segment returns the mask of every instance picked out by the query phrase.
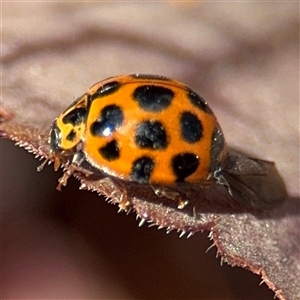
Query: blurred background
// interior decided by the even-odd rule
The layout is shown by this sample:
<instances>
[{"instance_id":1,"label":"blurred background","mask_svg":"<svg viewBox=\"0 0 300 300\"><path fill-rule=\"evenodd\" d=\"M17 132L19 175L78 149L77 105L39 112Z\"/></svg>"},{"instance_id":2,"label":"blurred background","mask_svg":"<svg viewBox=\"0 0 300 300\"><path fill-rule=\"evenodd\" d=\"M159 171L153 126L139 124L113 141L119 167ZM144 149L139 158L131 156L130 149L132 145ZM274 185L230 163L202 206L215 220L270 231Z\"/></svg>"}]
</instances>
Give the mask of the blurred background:
<instances>
[{"instance_id":1,"label":"blurred background","mask_svg":"<svg viewBox=\"0 0 300 300\"><path fill-rule=\"evenodd\" d=\"M2 2L2 54L1 100L5 108L14 111L20 120L25 120L33 126L44 126L46 132L54 118L77 97L95 82L114 75L132 73L158 74L184 81L206 99L218 117L229 145L244 151L255 157L275 162L286 183L290 195L299 198L299 4L283 2L168 2L164 3L146 2L77 2ZM2 299L63 299L273 299L273 294L264 284L259 286L260 278L245 270L224 265L220 268L220 259L216 257L216 248L204 253L211 244L207 237L208 232L198 233L189 239L178 238L178 234L143 226L139 228L134 214L116 213L118 208L109 204L95 194L78 190L79 183L73 178L62 192L54 190L61 173L54 173L51 165L38 174L35 168L41 163L24 150L13 146L12 142L0 140L0 171L2 216L1 237L2 248L1 289Z\"/></svg>"}]
</instances>

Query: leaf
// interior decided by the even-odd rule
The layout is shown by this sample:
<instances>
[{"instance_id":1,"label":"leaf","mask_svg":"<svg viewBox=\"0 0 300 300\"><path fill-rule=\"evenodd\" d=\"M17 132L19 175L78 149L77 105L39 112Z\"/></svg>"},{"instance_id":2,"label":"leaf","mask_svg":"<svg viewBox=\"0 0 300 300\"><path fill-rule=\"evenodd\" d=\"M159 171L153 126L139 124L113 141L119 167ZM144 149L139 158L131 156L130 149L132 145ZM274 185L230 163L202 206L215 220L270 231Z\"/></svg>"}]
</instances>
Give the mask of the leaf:
<instances>
[{"instance_id":1,"label":"leaf","mask_svg":"<svg viewBox=\"0 0 300 300\"><path fill-rule=\"evenodd\" d=\"M240 25L233 32L230 23L224 19L221 23L210 11L214 7L207 5L204 11L198 10L203 19L199 20L190 7L185 9L186 16L181 16L181 10L174 8L172 19L168 20L171 32L161 25L162 19L158 18L156 23L151 22L142 29L130 25L127 18L131 17L134 24L139 24L134 5L119 8L112 18L107 18L114 6L103 6L103 11L95 12L92 4L88 6L70 6L47 4L46 6L62 14L63 18L55 22L40 23L37 18L46 18L47 9L35 4L39 17L32 16L30 6L23 7L19 14L20 22L17 35L10 25L9 13L15 10L14 5L6 3L3 8L5 17L3 31L4 52L2 58L4 78L3 82L0 136L10 139L38 157L49 158L48 133L50 125L54 118L90 85L104 78L121 73L155 73L179 79L193 87L210 103L218 117L229 144L250 153L254 157L274 160L285 180L290 198L282 205L271 211L258 211L234 202L223 187L210 190L190 190L192 202L184 210L178 210L175 203L156 197L151 189L130 183L125 185L133 205L132 209L143 222L164 227L169 231L175 230L186 235L209 229L210 236L223 262L246 268L259 275L279 299L298 299L300 295L299 276L300 229L299 190L299 157L297 114L294 108L298 99L297 47L296 29L297 19L291 6L263 6L253 5L248 8L256 16L255 12L262 9L264 18L251 20L252 27L248 28L241 17L228 5L216 6L216 12L223 7L222 12ZM81 181L81 189L95 190L106 196L114 203L118 202L118 191L109 179L103 179L101 174L86 165L76 170L74 175ZM190 33L192 38L183 37L174 24L180 24L181 17L190 21L179 28ZM282 17L282 9L286 10L286 18L280 22L280 26L266 17L276 14ZM154 17L156 10L152 11L153 6L139 7L140 16L149 14ZM69 14L63 7L73 7L75 14ZM191 19L198 24L197 28L189 27ZM245 6L239 5L238 13L244 12ZM215 33L206 32L209 24ZM129 14L126 18L122 14L126 8ZM177 44L179 39L184 39L184 43ZM32 26L38 29L32 34ZM171 9L162 5L160 9ZM224 66L225 59L229 67ZM207 43L200 43L205 38Z\"/></svg>"}]
</instances>

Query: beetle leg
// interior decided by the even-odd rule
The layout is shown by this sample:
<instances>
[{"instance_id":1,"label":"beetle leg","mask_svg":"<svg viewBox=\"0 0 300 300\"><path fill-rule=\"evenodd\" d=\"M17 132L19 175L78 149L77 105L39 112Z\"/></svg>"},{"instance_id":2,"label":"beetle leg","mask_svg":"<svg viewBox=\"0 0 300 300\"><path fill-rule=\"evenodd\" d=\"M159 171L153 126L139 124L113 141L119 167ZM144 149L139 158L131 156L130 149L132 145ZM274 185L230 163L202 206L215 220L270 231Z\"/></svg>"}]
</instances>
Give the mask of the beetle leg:
<instances>
[{"instance_id":1,"label":"beetle leg","mask_svg":"<svg viewBox=\"0 0 300 300\"><path fill-rule=\"evenodd\" d=\"M221 168L216 171L215 171L213 176L216 180L216 183L221 185L225 186L228 192L232 197L233 195L230 185L226 179L221 172L222 171Z\"/></svg>"},{"instance_id":2,"label":"beetle leg","mask_svg":"<svg viewBox=\"0 0 300 300\"><path fill-rule=\"evenodd\" d=\"M83 152L79 151L81 152L76 152L73 156L72 161L71 163L66 165L63 175L58 181L59 183L56 189L60 191L62 187L67 185L68 178L69 179L76 169L85 159ZM54 164L54 166L55 172L58 168L60 163L60 159L58 158L60 157L55 157Z\"/></svg>"},{"instance_id":3,"label":"beetle leg","mask_svg":"<svg viewBox=\"0 0 300 300\"><path fill-rule=\"evenodd\" d=\"M156 195L160 197L164 197L166 198L177 202L177 208L179 209L183 209L188 203L186 196L171 188L159 186L152 186L151 184L151 187Z\"/></svg>"}]
</instances>

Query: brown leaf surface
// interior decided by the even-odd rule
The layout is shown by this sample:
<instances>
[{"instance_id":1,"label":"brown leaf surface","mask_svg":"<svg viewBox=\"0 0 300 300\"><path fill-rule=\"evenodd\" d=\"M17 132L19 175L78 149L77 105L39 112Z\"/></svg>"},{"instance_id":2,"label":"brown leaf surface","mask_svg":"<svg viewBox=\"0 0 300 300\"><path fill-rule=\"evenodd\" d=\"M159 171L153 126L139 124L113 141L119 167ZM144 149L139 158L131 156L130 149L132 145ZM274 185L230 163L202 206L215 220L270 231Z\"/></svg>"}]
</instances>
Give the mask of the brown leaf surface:
<instances>
[{"instance_id":1,"label":"brown leaf surface","mask_svg":"<svg viewBox=\"0 0 300 300\"><path fill-rule=\"evenodd\" d=\"M243 207L232 201L222 187L211 192L201 191L187 209L179 211L171 203L158 201L151 191L132 184L127 186L134 210L138 216L175 231L192 233L207 229L223 261L246 268L259 275L280 299L299 299L300 293L299 279L300 275L299 255L300 251L299 186L299 151L298 102L299 84L297 27L298 23L297 7L295 3L233 3L215 4L211 3L178 5L158 3L125 3L121 5L116 3L3 3L2 56L2 107L0 113L4 121L14 115L11 120L0 125L0 135L16 141L30 152L46 158L48 153L47 136L50 124L60 111L95 82L112 75L128 73L148 73L164 75L182 80L194 88L210 103L219 119L229 144L259 158L274 161L285 181L290 197L281 207L269 212L260 212ZM82 188L94 189L109 197L115 191L109 180L99 182L100 176L83 167L75 175L80 176ZM176 288L177 294L166 287L153 295L159 298L195 298L199 293L189 294L188 290ZM246 294L226 290L221 294L202 291L201 298L247 298ZM93 297L88 291L92 289L85 286L71 297ZM125 297L124 290L119 286L117 294L108 293L104 296L96 293L94 297ZM15 297L39 297L30 290L23 291ZM3 186L10 185L5 179L10 171L1 166ZM144 295L132 290L133 285L126 281L126 285L131 287L131 296L148 298ZM4 231L4 241L10 240L12 230ZM7 297L13 297L8 285L4 284ZM5 217L6 221L16 215L8 213ZM248 294L250 299L266 297ZM222 279L211 288L222 286ZM18 171L20 161L11 168ZM116 228L110 220L105 226ZM155 284L166 279L158 276ZM187 285L185 278L180 279L181 285ZM51 297L64 297L62 293L55 294ZM9 153L2 152L2 162L5 166L3 158ZM101 218L101 212L96 212L97 218ZM195 274L203 271L196 267ZM70 284L75 282L70 274ZM26 180L25 172L20 181ZM207 199L199 204L198 199ZM48 293L40 297L50 297Z\"/></svg>"}]
</instances>

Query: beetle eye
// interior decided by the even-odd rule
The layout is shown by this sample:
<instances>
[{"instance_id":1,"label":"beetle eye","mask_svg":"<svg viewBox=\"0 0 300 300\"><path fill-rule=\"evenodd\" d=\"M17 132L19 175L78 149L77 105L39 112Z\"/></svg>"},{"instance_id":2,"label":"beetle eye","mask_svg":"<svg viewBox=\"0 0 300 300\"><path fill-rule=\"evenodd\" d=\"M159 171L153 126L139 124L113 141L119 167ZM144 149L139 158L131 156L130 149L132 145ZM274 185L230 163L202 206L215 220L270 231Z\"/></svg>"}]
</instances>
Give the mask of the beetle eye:
<instances>
[{"instance_id":1,"label":"beetle eye","mask_svg":"<svg viewBox=\"0 0 300 300\"><path fill-rule=\"evenodd\" d=\"M61 132L56 123L56 121L52 123L50 134L50 146L52 150L53 151L57 153L57 152L61 152L63 150L60 148L61 138Z\"/></svg>"}]
</instances>

